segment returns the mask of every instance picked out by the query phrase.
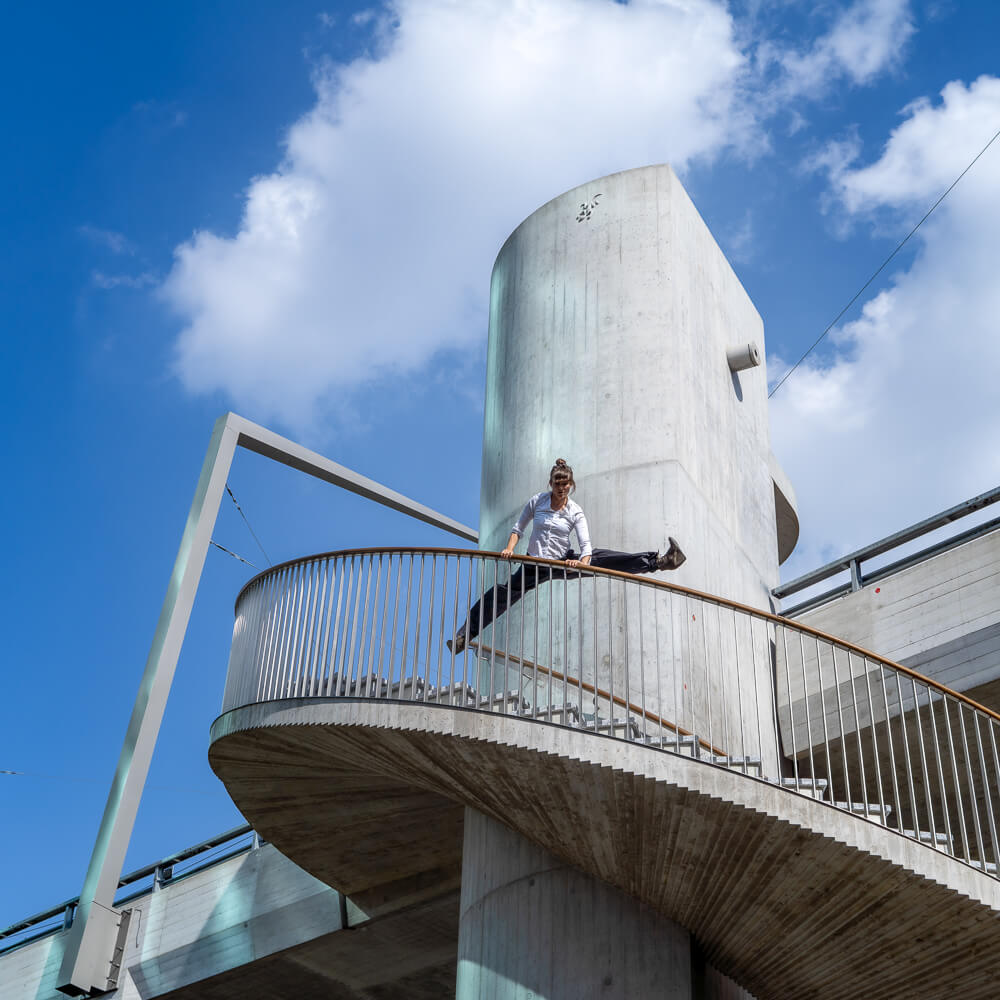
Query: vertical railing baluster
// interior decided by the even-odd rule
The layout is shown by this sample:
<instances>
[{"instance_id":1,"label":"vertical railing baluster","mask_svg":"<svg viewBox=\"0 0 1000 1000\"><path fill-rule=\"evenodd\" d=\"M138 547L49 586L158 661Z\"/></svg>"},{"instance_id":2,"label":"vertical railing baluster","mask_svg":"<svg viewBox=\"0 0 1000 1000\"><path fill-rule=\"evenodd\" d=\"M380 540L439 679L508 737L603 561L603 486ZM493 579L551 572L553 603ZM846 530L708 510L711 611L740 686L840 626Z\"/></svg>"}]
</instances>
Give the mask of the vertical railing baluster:
<instances>
[{"instance_id":1,"label":"vertical railing baluster","mask_svg":"<svg viewBox=\"0 0 1000 1000\"><path fill-rule=\"evenodd\" d=\"M716 743L713 724L713 699L710 662L705 623L706 617L704 603L696 599L697 615L701 623L702 648L707 701L709 733L708 740L710 758L715 752ZM700 751L695 747L695 756L700 758Z\"/></svg>"},{"instance_id":2,"label":"vertical railing baluster","mask_svg":"<svg viewBox=\"0 0 1000 1000\"><path fill-rule=\"evenodd\" d=\"M933 691L928 685L928 702L931 725L931 731L934 736L933 745L940 792L948 853L955 857L958 857L952 830L950 812L947 799L947 792L941 755L941 738L939 734L934 711Z\"/></svg>"},{"instance_id":3,"label":"vertical railing baluster","mask_svg":"<svg viewBox=\"0 0 1000 1000\"><path fill-rule=\"evenodd\" d=\"M434 599L436 592L436 571L437 557L436 553L432 553L431 575L429 584L427 618L427 632L425 654L425 680L422 692L422 701L426 702L432 685L433 675L431 661L431 653L433 633L434 610Z\"/></svg>"},{"instance_id":4,"label":"vertical railing baluster","mask_svg":"<svg viewBox=\"0 0 1000 1000\"><path fill-rule=\"evenodd\" d=\"M819 687L824 747L829 796L831 802L836 802L836 798L832 765L830 755L830 743L825 696L825 687L822 670L822 652L818 638L814 637L814 641L816 656L816 664L817 682ZM850 810L849 798L848 800L848 810Z\"/></svg>"},{"instance_id":5,"label":"vertical railing baluster","mask_svg":"<svg viewBox=\"0 0 1000 1000\"><path fill-rule=\"evenodd\" d=\"M596 732L599 713L598 708L599 672L599 636L598 615L599 605L598 584L599 576L595 573L592 577L593 582L592 605L594 663L593 683L594 693L594 727ZM581 716L581 726L585 726L585 721Z\"/></svg>"},{"instance_id":6,"label":"vertical railing baluster","mask_svg":"<svg viewBox=\"0 0 1000 1000\"><path fill-rule=\"evenodd\" d=\"M901 798L899 789L898 772L892 730L892 722L890 712L883 664L879 663L879 680L882 687L886 721L886 737L889 749L892 782L895 799L895 809L897 816L897 828L902 830L901 819Z\"/></svg>"},{"instance_id":7,"label":"vertical railing baluster","mask_svg":"<svg viewBox=\"0 0 1000 1000\"><path fill-rule=\"evenodd\" d=\"M442 691L444 686L443 669L443 660L444 640L446 629L446 613L448 580L449 556L445 554L442 561L441 595L440 600L440 616L437 647L437 678L436 683L438 704L442 699Z\"/></svg>"},{"instance_id":8,"label":"vertical railing baluster","mask_svg":"<svg viewBox=\"0 0 1000 1000\"><path fill-rule=\"evenodd\" d=\"M397 554L395 577L395 582L388 654L388 659L386 663L386 687L387 695L392 696L395 682L395 659L397 626L403 567L404 554L401 552ZM391 556L390 558L390 570L391 568Z\"/></svg>"},{"instance_id":9,"label":"vertical railing baluster","mask_svg":"<svg viewBox=\"0 0 1000 1000\"><path fill-rule=\"evenodd\" d=\"M742 674L739 651L738 618L736 609L730 609L732 617L733 629L735 678L737 697L737 709L739 717L740 739L740 745L739 754L741 766L741 770L744 774L748 774L748 759L750 755L746 740L742 693ZM759 720L758 713L758 748L760 745ZM732 763L732 754L730 750L730 767ZM755 669L752 674L755 676Z\"/></svg>"},{"instance_id":10,"label":"vertical railing baluster","mask_svg":"<svg viewBox=\"0 0 1000 1000\"><path fill-rule=\"evenodd\" d=\"M375 576L375 591L372 606L372 614L370 634L368 645L369 652L368 661L365 671L368 688L367 697L378 697L380 692L375 673L375 651L376 641L381 635L379 624L379 605L381 593L382 553L378 552L378 564L372 573L375 561L375 553L369 554L369 574Z\"/></svg>"},{"instance_id":11,"label":"vertical railing baluster","mask_svg":"<svg viewBox=\"0 0 1000 1000\"><path fill-rule=\"evenodd\" d=\"M867 698L876 782L879 807L883 825L888 826L884 790L882 780L882 766L878 750L874 702L871 693L869 662L867 656L863 656L862 660Z\"/></svg>"},{"instance_id":12,"label":"vertical railing baluster","mask_svg":"<svg viewBox=\"0 0 1000 1000\"><path fill-rule=\"evenodd\" d=\"M968 781L968 793L980 863L985 871L985 851L974 778L972 772L970 747L964 719L965 711L961 702L956 701L964 756L966 765L966 774Z\"/></svg>"},{"instance_id":13,"label":"vertical railing baluster","mask_svg":"<svg viewBox=\"0 0 1000 1000\"><path fill-rule=\"evenodd\" d=\"M951 763L952 775L956 800L956 807L965 855L965 860L971 863L971 853L965 817L965 811L961 791L957 757L951 726L949 706L950 700L946 694L943 699L944 717Z\"/></svg>"},{"instance_id":14,"label":"vertical railing baluster","mask_svg":"<svg viewBox=\"0 0 1000 1000\"><path fill-rule=\"evenodd\" d=\"M997 855L997 831L991 793L989 785L989 777L979 725L979 712L973 709L971 713L976 733L976 742L979 756L982 780L985 810L989 828L995 863ZM986 872L987 861L986 852L982 849L981 854L982 871Z\"/></svg>"},{"instance_id":15,"label":"vertical railing baluster","mask_svg":"<svg viewBox=\"0 0 1000 1000\"><path fill-rule=\"evenodd\" d=\"M413 579L415 554L411 551L409 555L409 560L406 592L403 607L403 630L401 652L399 686L399 698L403 700L408 669L407 659L408 655L409 626L410 622L412 585ZM412 699L415 680L411 682L410 701Z\"/></svg>"},{"instance_id":16,"label":"vertical railing baluster","mask_svg":"<svg viewBox=\"0 0 1000 1000\"><path fill-rule=\"evenodd\" d=\"M393 552L385 553L379 552L379 574L381 578L383 558L387 554L385 577L385 587L382 600L381 620L379 627L379 645L377 665L374 673L376 688L376 695L380 697L389 694L389 687L390 679L386 674L385 649L388 615L390 586L393 578Z\"/></svg>"},{"instance_id":17,"label":"vertical railing baluster","mask_svg":"<svg viewBox=\"0 0 1000 1000\"><path fill-rule=\"evenodd\" d=\"M841 749L844 778L846 802L849 810L853 811L853 799L850 782L850 771L847 754L847 735L844 720L841 692L841 685L836 656L837 650L835 646L831 645L831 651L838 717L838 727Z\"/></svg>"},{"instance_id":18,"label":"vertical railing baluster","mask_svg":"<svg viewBox=\"0 0 1000 1000\"><path fill-rule=\"evenodd\" d=\"M374 560L374 554L370 552L361 557L362 570L365 582L364 591L364 601L361 608L359 637L357 657L357 678L354 686L355 696L363 698L369 695L371 680L367 675L365 662L366 658L366 649L370 646L371 636L371 631L369 627L369 608L371 604L371 595Z\"/></svg>"},{"instance_id":19,"label":"vertical railing baluster","mask_svg":"<svg viewBox=\"0 0 1000 1000\"><path fill-rule=\"evenodd\" d=\"M923 785L932 846L938 850L937 836L933 805L932 777L928 765L923 730L923 722L920 714L919 695L915 678L910 677L914 700L914 714L923 780ZM915 832L919 837L919 826L915 826Z\"/></svg>"},{"instance_id":20,"label":"vertical railing baluster","mask_svg":"<svg viewBox=\"0 0 1000 1000\"><path fill-rule=\"evenodd\" d=\"M639 701L640 705L642 725L641 730L641 736L643 743L647 742L646 682L645 677L644 643L643 614L643 599L646 589L644 585L636 585L636 594L638 599L639 657L640 695Z\"/></svg>"},{"instance_id":21,"label":"vertical railing baluster","mask_svg":"<svg viewBox=\"0 0 1000 1000\"><path fill-rule=\"evenodd\" d=\"M806 672L806 659L804 651L804 641L802 632L798 632L798 640L803 687L803 707L806 724L806 733L809 763L813 797L823 798L817 795L818 783L814 755L814 742L812 733L809 688Z\"/></svg>"},{"instance_id":22,"label":"vertical railing baluster","mask_svg":"<svg viewBox=\"0 0 1000 1000\"><path fill-rule=\"evenodd\" d=\"M990 744L992 751L992 756L994 767L994 775L997 780L998 798L1000 798L1000 755L998 751L996 733L997 724L991 719L985 719L990 737ZM1000 842L994 833L994 862L996 866L995 876L1000 877ZM991 806L991 816L996 814L994 814ZM986 779L988 784L989 779Z\"/></svg>"},{"instance_id":23,"label":"vertical railing baluster","mask_svg":"<svg viewBox=\"0 0 1000 1000\"><path fill-rule=\"evenodd\" d=\"M628 740L630 732L630 712L629 705L631 704L630 685L629 650L628 605L628 594L626 581L622 578L621 583L622 616L623 624L623 659L624 681L624 738ZM613 705L612 707L612 726L611 735L614 735L613 716Z\"/></svg>"},{"instance_id":24,"label":"vertical railing baluster","mask_svg":"<svg viewBox=\"0 0 1000 1000\"><path fill-rule=\"evenodd\" d=\"M857 692L854 675L852 652L848 649L848 667L855 721L855 734L857 746L863 806L865 817L869 815L869 801L866 771L864 761L864 751L861 733L861 724Z\"/></svg>"},{"instance_id":25,"label":"vertical railing baluster","mask_svg":"<svg viewBox=\"0 0 1000 1000\"><path fill-rule=\"evenodd\" d=\"M491 625L491 635L489 665L489 693L491 710L504 714L505 706L503 696L505 691L497 692L496 679L497 627L495 623L497 618L496 609L496 591L500 581L500 564L496 557L490 557L489 562L493 568L494 616ZM499 702L496 701L498 695L501 695Z\"/></svg>"},{"instance_id":26,"label":"vertical railing baluster","mask_svg":"<svg viewBox=\"0 0 1000 1000\"><path fill-rule=\"evenodd\" d=\"M780 735L779 719L778 674L777 670L778 654L778 647L777 643L779 627L783 631L784 627L764 622L764 644L768 653L766 665L767 670L771 712L774 735L775 761L775 779L780 785L783 777L782 746ZM773 632L774 639L773 644L770 638Z\"/></svg>"},{"instance_id":27,"label":"vertical railing baluster","mask_svg":"<svg viewBox=\"0 0 1000 1000\"><path fill-rule=\"evenodd\" d=\"M553 681L552 672L554 661L554 645L553 628L554 610L553 589L551 583L546 588L548 595L548 658L546 666L547 670L547 691L546 720L551 722L551 717L553 697ZM552 578L555 575L553 571Z\"/></svg>"},{"instance_id":28,"label":"vertical railing baluster","mask_svg":"<svg viewBox=\"0 0 1000 1000\"><path fill-rule=\"evenodd\" d=\"M300 639L297 644L296 656L297 660L295 687L299 697L310 695L308 673L314 621L318 599L319 582L318 578L319 568L316 560L310 560L308 567L308 575L307 596L301 622Z\"/></svg>"},{"instance_id":29,"label":"vertical railing baluster","mask_svg":"<svg viewBox=\"0 0 1000 1000\"><path fill-rule=\"evenodd\" d=\"M659 609L662 591L658 588L652 589L653 607L654 642L655 658L654 666L655 672L658 726L659 732L659 747L664 749L664 703L662 693L662 675L664 666L661 654L659 616ZM671 592L667 591L665 595L669 598Z\"/></svg>"},{"instance_id":30,"label":"vertical railing baluster","mask_svg":"<svg viewBox=\"0 0 1000 1000\"><path fill-rule=\"evenodd\" d=\"M345 692L342 673L339 665L342 660L345 644L341 634L346 634L346 620L342 617L345 595L348 608L350 603L350 586L353 573L353 556L345 556L340 557L340 566L337 605L335 615L334 637L331 650L330 677L328 683L330 697L341 697Z\"/></svg>"},{"instance_id":31,"label":"vertical railing baluster","mask_svg":"<svg viewBox=\"0 0 1000 1000\"><path fill-rule=\"evenodd\" d=\"M287 696L286 683L287 648L291 631L294 625L296 602L297 604L299 566L293 565L288 567L288 574L285 580L281 627L277 637L275 655L275 666L272 683L271 700Z\"/></svg>"},{"instance_id":32,"label":"vertical railing baluster","mask_svg":"<svg viewBox=\"0 0 1000 1000\"><path fill-rule=\"evenodd\" d=\"M899 706L899 716L903 742L908 792L910 801L914 838L919 840L919 826L918 819L919 811L916 799L915 786L908 734L906 727L901 680L899 671L895 671L897 695ZM902 831L902 820L900 816L899 827Z\"/></svg>"},{"instance_id":33,"label":"vertical railing baluster","mask_svg":"<svg viewBox=\"0 0 1000 1000\"><path fill-rule=\"evenodd\" d=\"M335 605L335 594L339 593L342 557L332 557L329 561L329 597L323 645L320 660L320 678L319 691L320 695L330 696L332 683L332 661L335 655L336 647L336 641L334 633L336 628Z\"/></svg>"},{"instance_id":34,"label":"vertical railing baluster","mask_svg":"<svg viewBox=\"0 0 1000 1000\"><path fill-rule=\"evenodd\" d=\"M585 586L584 581L585 577L581 577L577 589L578 601L577 630L579 651L577 669L577 721L579 726L583 725L583 689L585 654L584 637L583 592ZM566 725L571 724L568 711L564 719ZM523 648L523 628L522 630L522 650Z\"/></svg>"},{"instance_id":35,"label":"vertical railing baluster","mask_svg":"<svg viewBox=\"0 0 1000 1000\"><path fill-rule=\"evenodd\" d=\"M569 583L568 576L564 567L563 572L563 630L562 663L563 686L562 703L559 708L559 717L561 721L566 722L566 704L569 700L569 688L567 687L569 674ZM577 580L581 575L577 573ZM508 650L510 645L508 640Z\"/></svg>"},{"instance_id":36,"label":"vertical railing baluster","mask_svg":"<svg viewBox=\"0 0 1000 1000\"><path fill-rule=\"evenodd\" d=\"M721 737L723 741L723 746L719 748L723 754L731 759L733 755L730 728L730 708L728 692L729 688L727 672L725 668L725 656L722 643L721 605L715 602L716 616L716 630L718 642L718 661L720 684ZM711 755L715 755L714 749Z\"/></svg>"},{"instance_id":37,"label":"vertical railing baluster","mask_svg":"<svg viewBox=\"0 0 1000 1000\"><path fill-rule=\"evenodd\" d=\"M423 587L425 564L425 553L421 552L417 592L417 604L415 614L415 620L413 654L412 684L410 697L411 701L423 700L421 697L428 683L424 679L422 684L418 685L420 666L420 641L422 625Z\"/></svg>"},{"instance_id":38,"label":"vertical railing baluster","mask_svg":"<svg viewBox=\"0 0 1000 1000\"><path fill-rule=\"evenodd\" d=\"M799 779L797 741L795 732L796 728L793 693L790 678L787 637L787 628L783 625L780 627L786 679L786 686L789 721L789 731L791 740L793 776L796 791L801 791Z\"/></svg>"}]
</instances>

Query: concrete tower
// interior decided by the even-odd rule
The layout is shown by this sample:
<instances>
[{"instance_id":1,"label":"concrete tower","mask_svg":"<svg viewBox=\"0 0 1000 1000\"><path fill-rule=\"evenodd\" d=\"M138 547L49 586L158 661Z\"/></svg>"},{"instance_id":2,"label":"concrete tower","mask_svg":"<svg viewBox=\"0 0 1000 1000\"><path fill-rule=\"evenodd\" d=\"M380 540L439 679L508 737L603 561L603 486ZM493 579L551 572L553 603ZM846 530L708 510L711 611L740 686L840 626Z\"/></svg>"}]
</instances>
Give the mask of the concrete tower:
<instances>
[{"instance_id":1,"label":"concrete tower","mask_svg":"<svg viewBox=\"0 0 1000 1000\"><path fill-rule=\"evenodd\" d=\"M615 174L568 191L537 210L514 231L497 256L492 274L480 524L480 547L500 550L526 498L545 486L549 468L560 455L572 463L594 542L599 547L632 550L665 547L667 534L678 536L689 558L675 578L686 585L769 611L780 560L792 549L796 530L790 490L777 488L769 442L762 320L670 166L660 165ZM691 996L688 932L564 864L495 822L468 810L466 815L458 997L520 997L526 966L541 983L575 974L583 992L599 982L609 948L650 981L607 981L606 996ZM630 665L612 649L626 645L656 668L642 671L642 700L662 718L694 717L702 732L751 729L753 720L740 718L767 695L739 671L738 657L711 659L702 634L680 607L643 625L641 594L630 615L625 589L578 586L570 602L557 582L535 593L483 633L492 658L479 674L482 688L488 673L498 691L524 683L522 665L543 662L552 670L585 679L610 670L612 689L628 690ZM536 922L550 928L560 915L573 914L577 958L569 963L528 929ZM605 662L580 655L594 629L608 635ZM673 684L674 658L655 655L662 646L689 664L690 685ZM768 761L777 757L769 725L752 751ZM746 696L729 698L720 720L718 691L739 688ZM594 698L593 717L615 715L608 699ZM505 927L504 946L498 949L485 928ZM504 653L511 669L496 672L496 649ZM542 627L524 630L525 619Z\"/></svg>"},{"instance_id":2,"label":"concrete tower","mask_svg":"<svg viewBox=\"0 0 1000 1000\"><path fill-rule=\"evenodd\" d=\"M690 559L673 580L764 609L771 609L770 593L797 534L790 492L770 453L764 367L732 371L726 355L754 343L763 358L764 336L761 318L670 166L660 165L616 173L568 191L537 210L513 232L498 255L492 276L480 526L481 547L499 549L526 498L544 486L553 459L563 456L575 467L579 494L597 546L639 551L663 545L668 533L677 536Z\"/></svg>"},{"instance_id":3,"label":"concrete tower","mask_svg":"<svg viewBox=\"0 0 1000 1000\"><path fill-rule=\"evenodd\" d=\"M526 498L544 487L554 458L563 456L575 467L579 501L586 512L595 546L633 551L665 547L668 534L678 538L689 559L670 581L769 611L779 565L798 537L792 495L769 449L763 321L669 165L620 172L566 192L535 212L515 230L498 254L492 277L479 545L500 550ZM774 760L773 727L757 725L756 706L765 697L733 656L715 655L703 638L703 623L677 603L655 619L639 593L629 609L625 590L595 583L564 594L560 583L537 592L485 633L487 647L510 656L511 671L499 673L492 658L489 673L498 691L521 683L518 663L537 662L586 681L610 670L616 690L635 689L635 671L618 652L625 646L643 658L642 701L665 720L693 716L701 733L759 729L761 741L750 752ZM603 662L581 655L596 627L604 638ZM688 685L675 684L679 660L691 667ZM719 691L740 691L720 706ZM594 714L611 714L608 706L597 703ZM540 628L524 630L523 621L541 622Z\"/></svg>"}]
</instances>

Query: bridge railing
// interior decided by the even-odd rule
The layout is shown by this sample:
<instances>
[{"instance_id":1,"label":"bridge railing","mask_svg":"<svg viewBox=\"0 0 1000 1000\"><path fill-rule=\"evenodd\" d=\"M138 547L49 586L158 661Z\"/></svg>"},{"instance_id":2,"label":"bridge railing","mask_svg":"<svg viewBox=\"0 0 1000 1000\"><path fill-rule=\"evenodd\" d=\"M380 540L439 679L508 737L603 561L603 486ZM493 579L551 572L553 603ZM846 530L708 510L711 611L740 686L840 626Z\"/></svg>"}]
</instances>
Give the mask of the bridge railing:
<instances>
[{"instance_id":1,"label":"bridge railing","mask_svg":"<svg viewBox=\"0 0 1000 1000\"><path fill-rule=\"evenodd\" d=\"M463 550L395 548L336 552L288 562L255 576L239 594L223 711L264 701L306 698L389 699L528 718L685 755L802 793L939 849L995 877L998 864L997 808L1000 801L1000 716L937 683L863 649L772 614L645 576L567 567L564 563ZM492 622L482 609L493 588L507 591L509 607ZM464 653L453 642L462 628L470 641ZM532 573L548 582L529 587Z\"/></svg>"}]
</instances>

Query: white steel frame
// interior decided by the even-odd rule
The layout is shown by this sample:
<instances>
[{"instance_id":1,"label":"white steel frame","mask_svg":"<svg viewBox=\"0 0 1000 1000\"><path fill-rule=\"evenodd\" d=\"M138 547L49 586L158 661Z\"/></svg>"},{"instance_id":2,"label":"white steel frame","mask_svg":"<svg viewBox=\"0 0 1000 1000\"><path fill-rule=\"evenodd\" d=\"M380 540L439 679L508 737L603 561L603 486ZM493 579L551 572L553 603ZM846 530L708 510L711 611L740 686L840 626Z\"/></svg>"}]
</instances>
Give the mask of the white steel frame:
<instances>
[{"instance_id":1,"label":"white steel frame","mask_svg":"<svg viewBox=\"0 0 1000 1000\"><path fill-rule=\"evenodd\" d=\"M121 915L113 905L139 804L224 490L237 446L244 448L473 542L478 542L478 532L230 411L218 419L214 427L175 562L80 897L78 908L66 941L57 989L71 996L106 991L116 985L117 973L112 964Z\"/></svg>"}]
</instances>

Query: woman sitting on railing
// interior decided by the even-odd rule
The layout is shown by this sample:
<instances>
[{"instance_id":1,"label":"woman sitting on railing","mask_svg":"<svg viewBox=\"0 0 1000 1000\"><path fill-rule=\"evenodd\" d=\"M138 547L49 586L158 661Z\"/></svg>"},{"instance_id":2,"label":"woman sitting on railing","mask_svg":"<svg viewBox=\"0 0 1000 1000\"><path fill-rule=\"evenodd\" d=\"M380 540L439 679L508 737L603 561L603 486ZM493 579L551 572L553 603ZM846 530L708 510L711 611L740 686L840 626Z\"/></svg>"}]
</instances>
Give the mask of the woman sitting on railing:
<instances>
[{"instance_id":1,"label":"woman sitting on railing","mask_svg":"<svg viewBox=\"0 0 1000 1000\"><path fill-rule=\"evenodd\" d=\"M572 468L560 457L550 471L549 490L535 495L526 503L500 556L510 558L529 521L533 523L527 554L536 557L560 560L570 567L592 566L636 574L676 569L687 559L675 540L670 536L668 551L662 555L657 551L629 553L591 547L588 525L583 509L568 496L576 486ZM446 645L457 655L489 624L538 585L551 579L557 567L527 563L515 571L507 584L499 583L487 590L470 610L466 622ZM574 530L581 549L579 557L570 546L569 539ZM572 579L580 575L561 570L558 579Z\"/></svg>"}]
</instances>

